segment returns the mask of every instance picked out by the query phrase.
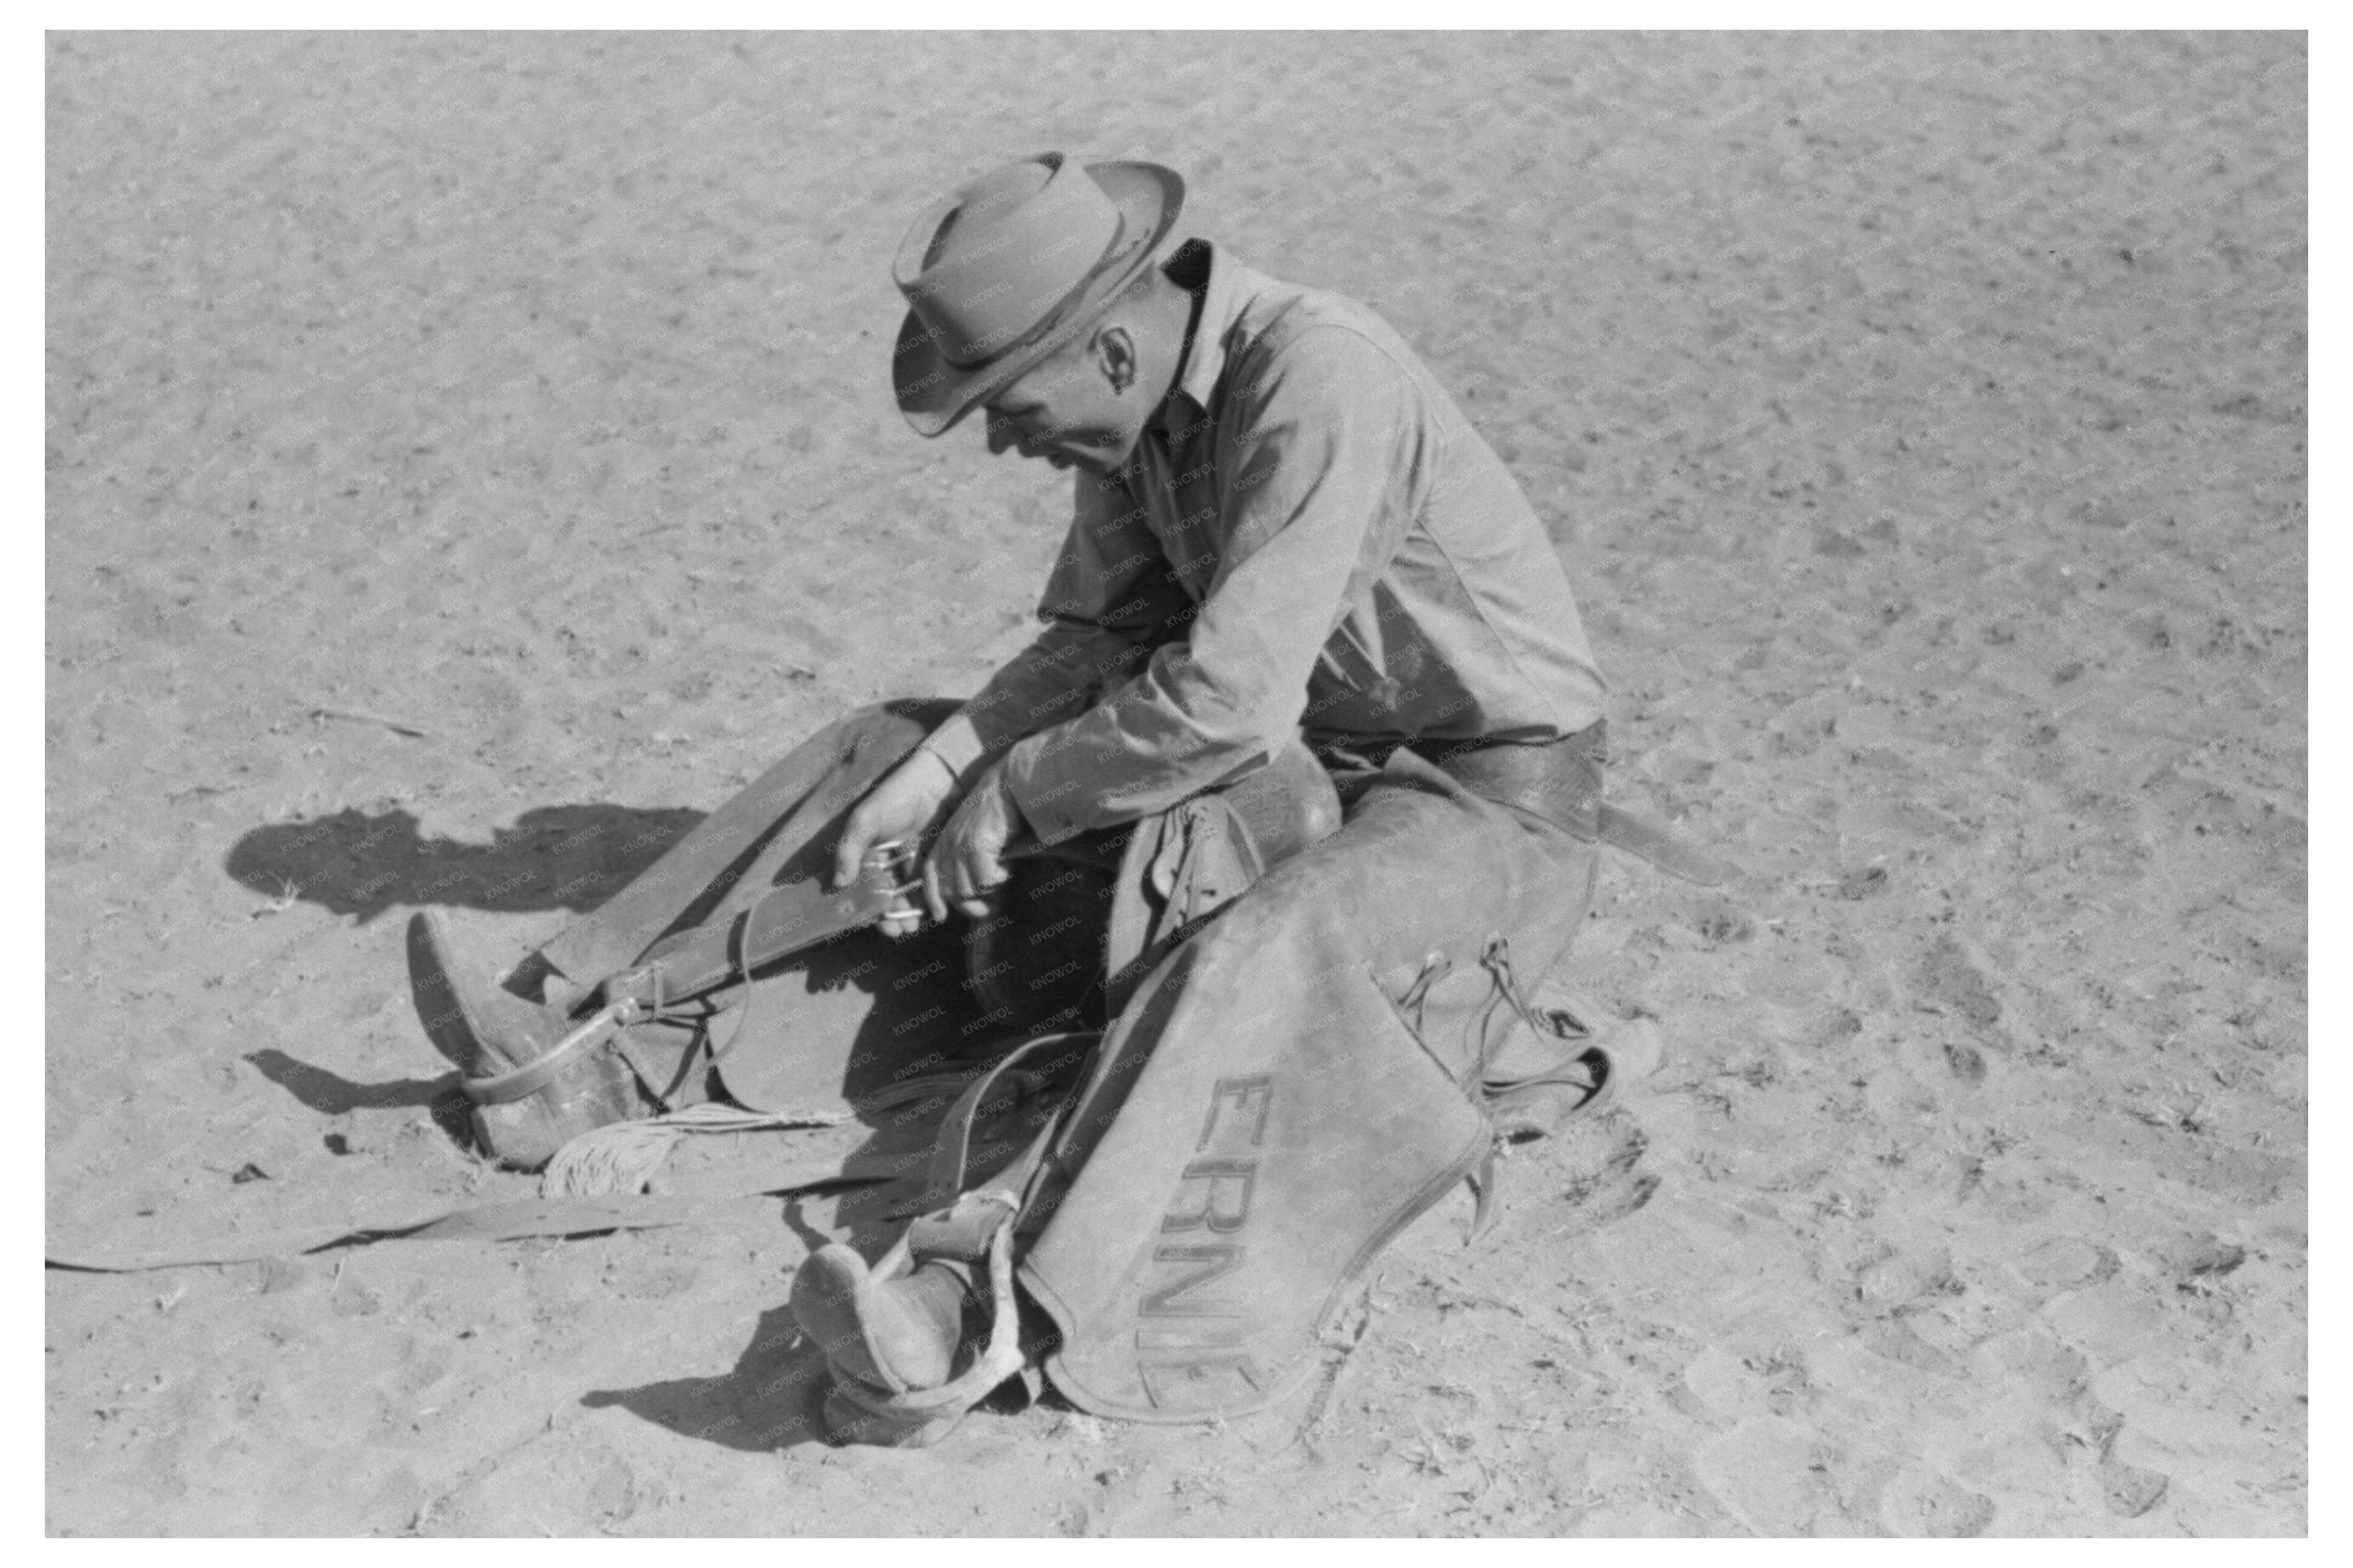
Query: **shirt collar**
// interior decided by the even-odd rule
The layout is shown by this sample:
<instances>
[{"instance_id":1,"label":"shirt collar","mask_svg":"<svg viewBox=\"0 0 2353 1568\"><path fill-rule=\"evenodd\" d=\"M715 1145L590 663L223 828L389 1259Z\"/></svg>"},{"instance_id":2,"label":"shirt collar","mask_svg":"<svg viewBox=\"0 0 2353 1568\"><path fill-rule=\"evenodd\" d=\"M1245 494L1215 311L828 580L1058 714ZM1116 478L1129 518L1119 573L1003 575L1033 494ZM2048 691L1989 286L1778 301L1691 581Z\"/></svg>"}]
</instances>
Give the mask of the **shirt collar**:
<instances>
[{"instance_id":1,"label":"shirt collar","mask_svg":"<svg viewBox=\"0 0 2353 1568\"><path fill-rule=\"evenodd\" d=\"M1240 265L1210 241L1192 238L1180 247L1167 265L1172 277L1182 283L1190 283L1194 275L1201 276L1202 302L1186 362L1157 417L1164 432L1182 432L1199 424L1228 363L1227 337L1247 301L1239 274Z\"/></svg>"}]
</instances>

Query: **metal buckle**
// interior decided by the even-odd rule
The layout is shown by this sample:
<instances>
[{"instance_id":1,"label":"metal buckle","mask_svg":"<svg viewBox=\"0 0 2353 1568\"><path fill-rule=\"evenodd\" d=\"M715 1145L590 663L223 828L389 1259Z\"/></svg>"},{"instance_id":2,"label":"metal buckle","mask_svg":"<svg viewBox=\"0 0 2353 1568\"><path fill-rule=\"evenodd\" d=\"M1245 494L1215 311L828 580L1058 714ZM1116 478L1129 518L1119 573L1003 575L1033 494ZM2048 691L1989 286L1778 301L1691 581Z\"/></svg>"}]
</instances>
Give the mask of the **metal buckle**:
<instances>
[{"instance_id":1,"label":"metal buckle","mask_svg":"<svg viewBox=\"0 0 2353 1568\"><path fill-rule=\"evenodd\" d=\"M885 922L912 920L920 927L927 914L920 900L908 897L922 890L920 869L915 846L904 840L894 839L871 846L862 863L862 877L892 897L881 918Z\"/></svg>"}]
</instances>

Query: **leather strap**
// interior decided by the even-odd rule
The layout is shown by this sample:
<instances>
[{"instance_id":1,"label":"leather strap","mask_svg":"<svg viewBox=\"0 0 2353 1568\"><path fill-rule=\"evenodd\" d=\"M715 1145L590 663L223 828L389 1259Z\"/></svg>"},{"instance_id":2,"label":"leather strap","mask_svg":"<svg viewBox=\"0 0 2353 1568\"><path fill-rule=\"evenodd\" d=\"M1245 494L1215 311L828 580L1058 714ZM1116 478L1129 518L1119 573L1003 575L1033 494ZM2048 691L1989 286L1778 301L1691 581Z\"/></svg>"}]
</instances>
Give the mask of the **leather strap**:
<instances>
[{"instance_id":1,"label":"leather strap","mask_svg":"<svg viewBox=\"0 0 2353 1568\"><path fill-rule=\"evenodd\" d=\"M1736 874L1736 867L1697 848L1662 824L1602 799L1602 758L1606 743L1606 721L1599 721L1588 729L1545 744L1419 742L1411 748L1470 791L1487 799L1527 811L1585 842L1600 842L1639 858L1660 870L1702 886L1720 886Z\"/></svg>"},{"instance_id":2,"label":"leather strap","mask_svg":"<svg viewBox=\"0 0 2353 1568\"><path fill-rule=\"evenodd\" d=\"M718 923L713 917L741 905L741 894L769 882L829 829L836 830L860 795L960 705L954 700L892 702L860 710L829 724L712 813L618 893L541 948L547 963L575 980L594 983L645 958L650 939L668 931L688 931Z\"/></svg>"},{"instance_id":3,"label":"leather strap","mask_svg":"<svg viewBox=\"0 0 2353 1568\"><path fill-rule=\"evenodd\" d=\"M981 1106L1009 1070L1041 1048L1085 1041L1090 1047L1100 1037L1096 1031L1079 1031L1041 1036L1019 1046L977 1077L956 1099L944 1118L935 1140L927 1184L928 1199L943 1205L953 1203L964 1187L973 1128Z\"/></svg>"},{"instance_id":4,"label":"leather strap","mask_svg":"<svg viewBox=\"0 0 2353 1568\"><path fill-rule=\"evenodd\" d=\"M608 999L634 998L654 1005L693 999L739 983L752 973L792 953L908 908L907 896L915 887L913 850L894 842L875 847L850 886L833 891L817 876L764 889L741 915L670 938L651 948L638 965L604 982Z\"/></svg>"},{"instance_id":5,"label":"leather strap","mask_svg":"<svg viewBox=\"0 0 2353 1568\"><path fill-rule=\"evenodd\" d=\"M511 1071L486 1077L461 1079L459 1087L477 1104L508 1103L526 1098L551 1083L578 1058L613 1039L624 1025L638 1021L645 1015L637 1002L626 1000L612 1004L592 1015L543 1055Z\"/></svg>"},{"instance_id":6,"label":"leather strap","mask_svg":"<svg viewBox=\"0 0 2353 1568\"><path fill-rule=\"evenodd\" d=\"M1664 826L1606 801L1599 806L1597 836L1599 841L1633 855L1666 873L1704 887L1719 887L1739 873L1737 866L1693 847Z\"/></svg>"},{"instance_id":7,"label":"leather strap","mask_svg":"<svg viewBox=\"0 0 2353 1568\"><path fill-rule=\"evenodd\" d=\"M1526 810L1586 842L1598 837L1598 816L1601 801L1606 721L1588 729L1550 742L1535 743L1427 741L1410 742L1410 749L1472 792L1489 800Z\"/></svg>"}]
</instances>

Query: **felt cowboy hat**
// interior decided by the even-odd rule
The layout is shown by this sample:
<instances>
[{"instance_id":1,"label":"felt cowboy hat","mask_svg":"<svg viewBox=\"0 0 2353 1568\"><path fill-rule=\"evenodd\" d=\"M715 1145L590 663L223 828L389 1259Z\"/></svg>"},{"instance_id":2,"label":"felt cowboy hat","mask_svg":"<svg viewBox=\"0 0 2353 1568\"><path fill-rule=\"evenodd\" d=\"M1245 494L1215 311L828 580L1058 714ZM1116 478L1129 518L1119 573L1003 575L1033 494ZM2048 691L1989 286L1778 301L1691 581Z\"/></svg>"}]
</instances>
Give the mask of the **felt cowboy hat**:
<instances>
[{"instance_id":1,"label":"felt cowboy hat","mask_svg":"<svg viewBox=\"0 0 2353 1568\"><path fill-rule=\"evenodd\" d=\"M1141 162L1081 163L1060 153L1044 153L993 170L939 200L911 227L893 265L893 279L911 306L897 337L892 369L898 407L920 435L937 436L1079 333L1166 248L1183 201L1183 179L1172 170Z\"/></svg>"}]
</instances>

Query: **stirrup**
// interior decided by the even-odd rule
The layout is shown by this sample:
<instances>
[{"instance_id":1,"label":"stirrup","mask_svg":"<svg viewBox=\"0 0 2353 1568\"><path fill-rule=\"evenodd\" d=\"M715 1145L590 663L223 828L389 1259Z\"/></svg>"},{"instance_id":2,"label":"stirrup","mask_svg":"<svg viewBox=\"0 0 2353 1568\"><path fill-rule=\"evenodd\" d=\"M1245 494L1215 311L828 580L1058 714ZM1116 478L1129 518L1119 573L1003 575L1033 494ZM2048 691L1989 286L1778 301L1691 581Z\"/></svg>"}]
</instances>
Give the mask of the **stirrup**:
<instances>
[{"instance_id":1,"label":"stirrup","mask_svg":"<svg viewBox=\"0 0 2353 1568\"><path fill-rule=\"evenodd\" d=\"M963 1204L995 1204L1006 1210L988 1244L993 1321L982 1352L965 1371L935 1388L894 1394L836 1370L834 1384L825 1401L823 1416L826 1436L834 1442L903 1447L927 1447L947 1436L971 1408L1022 1369L1018 1311L1012 1279L1012 1230L1018 1197L1001 1189L967 1194ZM911 1272L913 1263L908 1240L903 1237L875 1271L877 1279L888 1280Z\"/></svg>"},{"instance_id":2,"label":"stirrup","mask_svg":"<svg viewBox=\"0 0 2353 1568\"><path fill-rule=\"evenodd\" d=\"M1047 1118L1023 1154L985 1187L963 1193L976 1119L1024 1059L1042 1051L1099 1037L1094 1030L1042 1035L1022 1044L976 1077L960 1094L943 1121L925 1181L925 1214L913 1221L871 1275L884 1282L913 1271L918 1253L976 1262L986 1251L991 1285L992 1318L987 1342L970 1367L936 1388L897 1394L865 1383L830 1362L836 1382L824 1405L825 1434L835 1442L918 1447L940 1441L984 1397L1024 1370L1019 1316L1013 1283L1013 1229L1053 1138L1073 1101L1068 1100Z\"/></svg>"}]
</instances>

